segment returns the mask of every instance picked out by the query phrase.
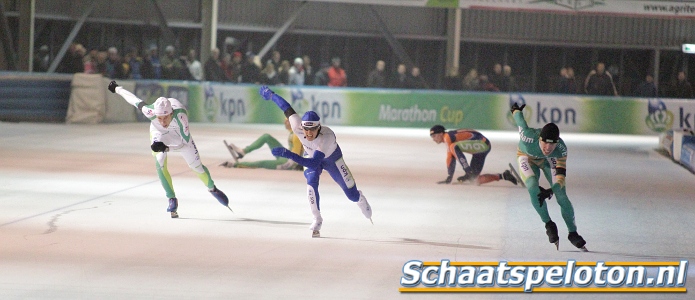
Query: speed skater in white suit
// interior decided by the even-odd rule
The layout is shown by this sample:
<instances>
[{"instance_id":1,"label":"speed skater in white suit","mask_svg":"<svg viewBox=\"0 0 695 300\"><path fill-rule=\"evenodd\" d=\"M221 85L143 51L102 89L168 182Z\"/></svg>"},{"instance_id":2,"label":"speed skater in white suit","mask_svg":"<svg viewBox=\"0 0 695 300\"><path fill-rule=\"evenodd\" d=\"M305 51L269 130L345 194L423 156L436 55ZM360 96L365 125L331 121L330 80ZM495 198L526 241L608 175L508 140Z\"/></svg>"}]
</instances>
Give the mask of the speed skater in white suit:
<instances>
[{"instance_id":1,"label":"speed skater in white suit","mask_svg":"<svg viewBox=\"0 0 695 300\"><path fill-rule=\"evenodd\" d=\"M223 192L216 187L207 168L202 163L197 149L189 130L189 126L186 108L176 99L172 98L159 97L152 105L148 105L142 100L113 81L108 85L108 90L119 95L139 110L151 121L150 128L150 136L152 153L156 160L156 169L161 183L169 200L167 211L171 213L171 218L177 218L178 201L173 188L171 176L167 168L167 153L171 151L180 152L188 165L197 175L207 187L209 192L223 205L231 210L228 198Z\"/></svg>"},{"instance_id":2,"label":"speed skater in white suit","mask_svg":"<svg viewBox=\"0 0 695 300\"><path fill-rule=\"evenodd\" d=\"M320 211L320 198L318 188L321 173L326 170L336 183L340 185L349 200L356 203L365 217L371 220L372 212L371 207L362 193L357 187L354 179L349 169L345 163L334 133L330 128L321 125L319 116L313 111L308 111L300 118L287 101L275 93L266 86L262 86L259 91L264 100L271 100L282 110L289 121L293 131L298 137L303 146L307 157L302 157L283 147L276 147L271 150L274 156L284 157L292 160L305 167L304 175L307 180L307 194L314 220L311 225L312 237L320 237L320 231L323 221Z\"/></svg>"}]
</instances>

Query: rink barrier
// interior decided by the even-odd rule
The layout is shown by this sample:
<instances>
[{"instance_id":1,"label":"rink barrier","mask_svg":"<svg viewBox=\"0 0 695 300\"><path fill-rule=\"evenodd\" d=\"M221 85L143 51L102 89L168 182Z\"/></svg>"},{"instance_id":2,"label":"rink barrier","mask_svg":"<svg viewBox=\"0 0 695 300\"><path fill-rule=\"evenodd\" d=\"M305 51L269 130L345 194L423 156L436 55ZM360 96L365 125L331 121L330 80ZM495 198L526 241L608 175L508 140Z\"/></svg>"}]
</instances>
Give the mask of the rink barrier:
<instances>
[{"instance_id":1,"label":"rink barrier","mask_svg":"<svg viewBox=\"0 0 695 300\"><path fill-rule=\"evenodd\" d=\"M679 130L669 130L660 134L659 137L659 147L662 153L663 153L673 160L672 161L681 165L695 174L695 131L691 130L685 130L681 129Z\"/></svg>"},{"instance_id":2,"label":"rink barrier","mask_svg":"<svg viewBox=\"0 0 695 300\"><path fill-rule=\"evenodd\" d=\"M527 104L523 113L530 127L541 127L550 121L556 123L563 132L657 135L668 130L695 128L695 101L686 99L650 99L642 98L522 93L503 93L357 88L334 88L311 86L273 86L273 90L286 99L299 113L312 109L319 114L324 124L335 125L426 129L438 123L448 128L474 128L484 130L517 130L509 109L512 103ZM261 100L257 85L188 81L118 80L118 84L131 91L149 104L161 96L179 99L188 109L191 122L220 123L282 123L284 115L272 102ZM3 86L11 88L1 100L6 115L5 119L41 115L40 110L57 114L57 119L65 117L66 102L65 87L70 83L63 77L52 80L53 90L46 89L48 84L45 79L31 79L38 81L20 84L4 82ZM135 109L118 96L107 91L108 78L101 78L101 85L79 81L80 76L74 77L71 94L85 94L81 98L89 101L71 108L71 122L82 123L81 114L94 114L99 118L85 118L92 122L130 122L145 121ZM21 89L27 86L37 86L35 90ZM24 96L30 100L18 100L17 96ZM60 107L59 114L54 111Z\"/></svg>"},{"instance_id":3,"label":"rink barrier","mask_svg":"<svg viewBox=\"0 0 695 300\"><path fill-rule=\"evenodd\" d=\"M17 122L63 122L65 121L71 90L70 83L73 75L58 74L48 75L49 74L29 73L0 72L0 121Z\"/></svg>"}]
</instances>

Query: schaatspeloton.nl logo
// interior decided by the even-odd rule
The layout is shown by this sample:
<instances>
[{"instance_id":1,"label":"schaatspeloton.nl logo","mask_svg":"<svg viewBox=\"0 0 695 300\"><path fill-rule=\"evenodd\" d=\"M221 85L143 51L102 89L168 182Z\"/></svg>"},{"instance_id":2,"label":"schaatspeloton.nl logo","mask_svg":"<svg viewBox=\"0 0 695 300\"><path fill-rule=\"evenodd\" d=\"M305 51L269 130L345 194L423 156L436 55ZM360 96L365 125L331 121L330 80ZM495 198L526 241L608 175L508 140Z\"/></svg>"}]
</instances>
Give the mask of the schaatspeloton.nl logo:
<instances>
[{"instance_id":1,"label":"schaatspeloton.nl logo","mask_svg":"<svg viewBox=\"0 0 695 300\"><path fill-rule=\"evenodd\" d=\"M447 260L436 262L426 262L411 260L403 265L400 293L436 293L440 292L451 293L619 293L685 293L688 260L655 262L578 262L574 260L563 262L454 262Z\"/></svg>"}]
</instances>

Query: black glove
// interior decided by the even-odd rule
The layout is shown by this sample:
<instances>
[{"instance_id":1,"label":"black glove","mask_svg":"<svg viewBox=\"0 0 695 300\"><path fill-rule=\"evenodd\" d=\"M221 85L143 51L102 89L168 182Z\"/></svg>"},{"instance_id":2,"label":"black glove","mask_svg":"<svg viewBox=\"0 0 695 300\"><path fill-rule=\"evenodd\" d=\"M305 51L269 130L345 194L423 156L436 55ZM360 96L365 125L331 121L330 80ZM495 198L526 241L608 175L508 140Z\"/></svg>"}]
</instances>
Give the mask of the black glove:
<instances>
[{"instance_id":1,"label":"black glove","mask_svg":"<svg viewBox=\"0 0 695 300\"><path fill-rule=\"evenodd\" d=\"M523 111L524 107L525 109L526 104L521 105L523 106L518 106L518 105L515 101L511 107L511 110L512 114L513 114L515 110Z\"/></svg>"},{"instance_id":2,"label":"black glove","mask_svg":"<svg viewBox=\"0 0 695 300\"><path fill-rule=\"evenodd\" d=\"M546 199L550 200L552 198L553 194L553 193L552 189L544 189L543 187L539 186L540 192L538 195L539 206L542 207Z\"/></svg>"},{"instance_id":3,"label":"black glove","mask_svg":"<svg viewBox=\"0 0 695 300\"><path fill-rule=\"evenodd\" d=\"M112 92L113 93L115 93L115 88L119 86L115 81L111 81L108 86L108 90Z\"/></svg>"},{"instance_id":4,"label":"black glove","mask_svg":"<svg viewBox=\"0 0 695 300\"><path fill-rule=\"evenodd\" d=\"M151 146L152 151L157 152L165 152L169 150L169 148L162 142L154 142Z\"/></svg>"},{"instance_id":5,"label":"black glove","mask_svg":"<svg viewBox=\"0 0 695 300\"><path fill-rule=\"evenodd\" d=\"M450 184L452 180L453 176L454 175L449 175L445 180L437 182L439 184Z\"/></svg>"}]
</instances>

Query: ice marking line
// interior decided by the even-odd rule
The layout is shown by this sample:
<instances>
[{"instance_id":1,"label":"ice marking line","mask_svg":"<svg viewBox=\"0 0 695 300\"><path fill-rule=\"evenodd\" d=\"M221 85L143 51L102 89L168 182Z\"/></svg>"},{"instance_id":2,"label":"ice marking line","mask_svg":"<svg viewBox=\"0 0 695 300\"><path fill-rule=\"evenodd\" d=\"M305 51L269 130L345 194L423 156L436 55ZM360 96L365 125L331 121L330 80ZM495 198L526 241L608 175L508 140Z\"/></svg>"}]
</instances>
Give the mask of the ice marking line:
<instances>
[{"instance_id":1,"label":"ice marking line","mask_svg":"<svg viewBox=\"0 0 695 300\"><path fill-rule=\"evenodd\" d=\"M13 224L40 216L58 211L78 205L82 204L112 195L129 190L143 186L153 183L160 182L160 180L158 179L148 182L147 182L127 188L106 194L102 195L89 199L81 201L61 207L40 213L18 219L1 224L0 223L0 227ZM190 169L186 171L180 172L175 174L171 174L172 177L191 171Z\"/></svg>"}]
</instances>

